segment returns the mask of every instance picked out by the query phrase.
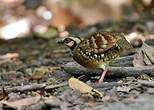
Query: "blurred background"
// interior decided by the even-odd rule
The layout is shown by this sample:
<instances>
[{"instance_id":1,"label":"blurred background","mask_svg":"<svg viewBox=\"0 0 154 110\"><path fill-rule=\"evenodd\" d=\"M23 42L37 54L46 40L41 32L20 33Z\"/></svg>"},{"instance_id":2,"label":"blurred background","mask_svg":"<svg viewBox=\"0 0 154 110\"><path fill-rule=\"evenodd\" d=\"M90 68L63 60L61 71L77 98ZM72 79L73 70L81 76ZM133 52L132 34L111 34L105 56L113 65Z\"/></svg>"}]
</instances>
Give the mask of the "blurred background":
<instances>
[{"instance_id":1,"label":"blurred background","mask_svg":"<svg viewBox=\"0 0 154 110\"><path fill-rule=\"evenodd\" d=\"M48 39L59 36L62 37L68 35L69 33L74 34L80 34L78 30L83 30L88 28L88 32L92 32L100 29L109 30L122 31L128 33L132 36L139 36L143 41L146 38L142 35L148 35L147 38L153 38L154 28L154 0L96 0L0 0L0 39L6 40L13 39L18 37L35 36L44 37L42 38Z\"/></svg>"},{"instance_id":2,"label":"blurred background","mask_svg":"<svg viewBox=\"0 0 154 110\"><path fill-rule=\"evenodd\" d=\"M70 62L74 61L70 53L70 49L58 42L69 34L73 35L77 35L77 37L84 37L90 35L90 34L99 30L124 32L133 45L137 46L144 41L149 41L148 46L142 47L145 52L141 51L139 52L137 57L131 56L126 57L126 61L121 59L122 64L130 64L126 66L143 66L143 72L141 71L142 75L137 78L135 74L130 77L122 79L117 79L118 75L114 78L108 79L109 83L103 83L110 85L101 86L101 91L106 91L104 100L102 100L103 104L107 106L114 101L112 108L120 110L123 108L128 110L140 110L139 108L141 104L146 106L140 108L143 110L152 107L153 109L154 96L153 98L154 91L153 86L154 84L149 82L153 79L153 70L144 70L145 66L154 65L154 0L0 0L0 100L8 101L10 107L10 101L14 101L13 105L17 105L21 109L22 103L26 107L32 106L33 110L38 109L49 109L50 105L55 110L62 108L66 110L73 106L75 110L82 110L88 106L87 110L91 107L97 106L95 110L102 109L101 102L96 103L94 99L89 95L83 95L82 99L80 98L82 95L74 92L66 86L62 86L72 75L72 70L69 74L62 69L68 64L73 65ZM34 96L41 96L40 99L33 99L19 100L26 97L30 98ZM51 96L55 96L61 100L56 101L54 98L51 100L44 100ZM138 82L138 79L148 81L148 83L143 85ZM32 84L41 84L38 89ZM135 68L131 73L137 73L137 77L140 73L136 72ZM74 73L81 74L73 69L72 69ZM149 83L153 85L149 87L146 87ZM30 85L32 85L34 89L29 89ZM0 102L0 110L3 106ZM5 102L5 110L8 109ZM135 105L129 106L130 102ZM16 110L16 106L15 108L11 108L11 110ZM55 104L50 104L47 102L52 102ZM28 108L23 110L32 110ZM41 102L36 101L41 99ZM64 101L64 104L59 102ZM82 75L81 77L78 79L82 79ZM18 86L20 90L18 92ZM28 87L28 90L24 89ZM124 103L126 105L120 105ZM59 106L60 104L60 108L56 108Z\"/></svg>"}]
</instances>

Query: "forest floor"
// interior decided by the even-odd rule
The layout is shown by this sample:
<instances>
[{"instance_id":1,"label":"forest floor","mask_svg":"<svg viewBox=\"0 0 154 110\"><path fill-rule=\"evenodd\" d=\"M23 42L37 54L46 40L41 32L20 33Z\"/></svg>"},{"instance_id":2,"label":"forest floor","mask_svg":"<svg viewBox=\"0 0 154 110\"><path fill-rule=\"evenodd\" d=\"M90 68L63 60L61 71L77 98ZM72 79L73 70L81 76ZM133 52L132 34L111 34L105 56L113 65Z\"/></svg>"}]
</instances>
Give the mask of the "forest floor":
<instances>
[{"instance_id":1,"label":"forest floor","mask_svg":"<svg viewBox=\"0 0 154 110\"><path fill-rule=\"evenodd\" d=\"M93 110L150 110L154 109L153 102L154 104L154 77L153 72L148 74L142 72L137 75L129 75L125 77L106 77L105 82L98 86L91 86L94 88L104 94L105 94L101 100L93 97L89 95L82 94L80 91L72 90L68 84L68 79L73 75L62 68L62 67L69 63L74 61L71 56L69 49L62 45L58 44L59 37L49 39L45 39L33 36L34 37L28 37L22 38L6 41L0 41L0 55L1 53L0 62L0 99L2 100L0 104L0 110L4 109L31 110L29 109L36 110ZM85 29L79 30L75 28L71 33L79 33L84 34L94 30L102 29L102 27L113 27L108 24L104 24L106 25L100 23L94 26L90 26ZM130 29L132 26L129 27L127 26L128 22L120 24L112 29L121 31ZM87 80L84 82L91 85L91 80ZM94 80L95 76L90 76L89 77ZM136 23L132 23L133 27Z\"/></svg>"}]
</instances>

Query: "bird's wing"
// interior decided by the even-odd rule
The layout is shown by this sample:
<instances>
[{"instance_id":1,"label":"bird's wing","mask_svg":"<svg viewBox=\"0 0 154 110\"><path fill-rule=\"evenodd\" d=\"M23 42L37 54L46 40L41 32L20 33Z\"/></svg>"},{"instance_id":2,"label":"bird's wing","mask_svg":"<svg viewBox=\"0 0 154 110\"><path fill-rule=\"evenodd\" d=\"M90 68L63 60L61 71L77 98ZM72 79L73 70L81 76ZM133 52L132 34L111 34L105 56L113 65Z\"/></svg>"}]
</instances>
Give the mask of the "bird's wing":
<instances>
[{"instance_id":1,"label":"bird's wing","mask_svg":"<svg viewBox=\"0 0 154 110\"><path fill-rule=\"evenodd\" d=\"M99 54L100 53L102 53L113 47L113 46L118 40L119 39L115 36L117 35L111 32L98 32L93 34L82 42L83 44L84 46L85 44L85 50L90 52L92 51Z\"/></svg>"}]
</instances>

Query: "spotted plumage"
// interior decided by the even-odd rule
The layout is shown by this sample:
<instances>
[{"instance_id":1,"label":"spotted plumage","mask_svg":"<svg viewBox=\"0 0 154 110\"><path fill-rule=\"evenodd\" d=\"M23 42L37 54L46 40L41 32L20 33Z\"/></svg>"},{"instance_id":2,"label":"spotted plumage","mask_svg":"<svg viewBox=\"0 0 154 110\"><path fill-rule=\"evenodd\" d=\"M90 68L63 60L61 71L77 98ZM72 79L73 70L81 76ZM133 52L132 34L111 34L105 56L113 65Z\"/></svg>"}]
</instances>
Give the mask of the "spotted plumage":
<instances>
[{"instance_id":1,"label":"spotted plumage","mask_svg":"<svg viewBox=\"0 0 154 110\"><path fill-rule=\"evenodd\" d=\"M72 51L73 55L73 59L81 65L88 68L101 68L105 70L109 63L116 59L118 57L125 52L134 50L130 43L126 40L123 33L113 32L107 32L101 31L99 32L93 33L93 34L87 37L83 40L75 39L71 37L66 38L64 41L64 42ZM69 39L71 43L72 41L72 45L68 45L69 43L65 41Z\"/></svg>"}]
</instances>

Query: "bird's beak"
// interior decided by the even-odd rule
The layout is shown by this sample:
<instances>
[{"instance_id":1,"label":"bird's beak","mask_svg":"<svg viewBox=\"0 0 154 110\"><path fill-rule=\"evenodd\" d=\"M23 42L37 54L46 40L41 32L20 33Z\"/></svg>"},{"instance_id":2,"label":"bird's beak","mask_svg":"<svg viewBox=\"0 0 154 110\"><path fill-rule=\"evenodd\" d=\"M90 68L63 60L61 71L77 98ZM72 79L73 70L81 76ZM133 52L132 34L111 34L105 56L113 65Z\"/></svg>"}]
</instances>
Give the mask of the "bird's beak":
<instances>
[{"instance_id":1,"label":"bird's beak","mask_svg":"<svg viewBox=\"0 0 154 110\"><path fill-rule=\"evenodd\" d=\"M64 41L62 40L60 40L56 43L60 44L64 44Z\"/></svg>"},{"instance_id":2,"label":"bird's beak","mask_svg":"<svg viewBox=\"0 0 154 110\"><path fill-rule=\"evenodd\" d=\"M60 44L64 44L64 39L66 38L62 38L58 40L57 43Z\"/></svg>"}]
</instances>

